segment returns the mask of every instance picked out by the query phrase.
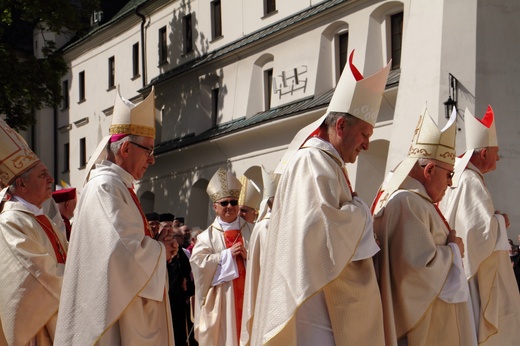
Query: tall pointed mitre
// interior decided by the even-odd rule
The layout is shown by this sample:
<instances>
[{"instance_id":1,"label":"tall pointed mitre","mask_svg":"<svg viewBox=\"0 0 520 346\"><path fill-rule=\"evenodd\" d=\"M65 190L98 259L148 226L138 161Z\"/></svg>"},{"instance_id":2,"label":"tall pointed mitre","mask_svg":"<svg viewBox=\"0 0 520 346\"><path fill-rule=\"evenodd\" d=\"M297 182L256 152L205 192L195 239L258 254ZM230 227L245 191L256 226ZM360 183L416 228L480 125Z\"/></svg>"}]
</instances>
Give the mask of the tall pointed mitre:
<instances>
[{"instance_id":1,"label":"tall pointed mitre","mask_svg":"<svg viewBox=\"0 0 520 346\"><path fill-rule=\"evenodd\" d=\"M150 93L141 103L136 105L130 101L122 97L118 85L116 98L113 109L112 119L109 131L109 135L103 138L92 155L86 167L86 176L84 182L85 184L88 180L90 172L94 165L101 162L106 156L106 148L109 143L115 142L128 135L133 135L145 137L155 138L155 92L153 86Z\"/></svg>"},{"instance_id":2,"label":"tall pointed mitre","mask_svg":"<svg viewBox=\"0 0 520 346\"><path fill-rule=\"evenodd\" d=\"M239 180L235 176L235 175L221 167L220 167L210 180L207 187L206 191L212 201L215 202L223 198L228 197L232 197L239 198L242 186Z\"/></svg>"},{"instance_id":3,"label":"tall pointed mitre","mask_svg":"<svg viewBox=\"0 0 520 346\"><path fill-rule=\"evenodd\" d=\"M40 160L29 147L23 137L10 127L4 120L0 119L0 179L7 185L11 184L17 177L37 164Z\"/></svg>"},{"instance_id":4,"label":"tall pointed mitre","mask_svg":"<svg viewBox=\"0 0 520 346\"><path fill-rule=\"evenodd\" d=\"M134 135L155 138L155 94L153 86L151 91L147 98L137 105L136 105L122 97L118 88L112 116L112 121L109 131L110 135Z\"/></svg>"},{"instance_id":5,"label":"tall pointed mitre","mask_svg":"<svg viewBox=\"0 0 520 346\"><path fill-rule=\"evenodd\" d=\"M244 205L258 211L262 197L259 187L254 182L243 175L240 178L240 182L242 186L238 201L238 205Z\"/></svg>"},{"instance_id":6,"label":"tall pointed mitre","mask_svg":"<svg viewBox=\"0 0 520 346\"><path fill-rule=\"evenodd\" d=\"M442 130L438 128L425 107L419 118L419 120L413 136L411 145L406 159L404 159L392 173L391 171L381 187L373 207L374 216L385 206L391 196L401 185L419 158L433 159L453 165L455 161L455 144L457 128L456 127L456 110L454 109L448 122Z\"/></svg>"},{"instance_id":7,"label":"tall pointed mitre","mask_svg":"<svg viewBox=\"0 0 520 346\"><path fill-rule=\"evenodd\" d=\"M262 166L262 176L264 189L263 190L263 199L267 199L275 196L278 185L280 178L280 174L275 173L272 171L267 170L266 168Z\"/></svg>"},{"instance_id":8,"label":"tall pointed mitre","mask_svg":"<svg viewBox=\"0 0 520 346\"><path fill-rule=\"evenodd\" d=\"M348 65L344 68L326 112L322 117L300 130L293 139L277 167L275 172L281 174L295 153L304 143L308 138L315 134L329 113L333 112L348 113L374 126L376 122L379 111L391 64L390 62L378 72L368 77L364 78L353 63L354 49L349 56Z\"/></svg>"},{"instance_id":9,"label":"tall pointed mitre","mask_svg":"<svg viewBox=\"0 0 520 346\"><path fill-rule=\"evenodd\" d=\"M498 147L498 142L493 109L489 104L485 114L482 119L475 118L467 107L464 114L466 141L466 150L464 154L457 162L455 169L455 174L453 178L453 186L457 186L461 175L471 158L471 157L476 149L490 147Z\"/></svg>"},{"instance_id":10,"label":"tall pointed mitre","mask_svg":"<svg viewBox=\"0 0 520 346\"><path fill-rule=\"evenodd\" d=\"M270 210L268 202L268 199L275 196L279 181L281 175L269 170L262 166L262 171L263 187L264 185L263 191L263 195L259 210L259 214L257 220L262 220L267 214Z\"/></svg>"}]
</instances>

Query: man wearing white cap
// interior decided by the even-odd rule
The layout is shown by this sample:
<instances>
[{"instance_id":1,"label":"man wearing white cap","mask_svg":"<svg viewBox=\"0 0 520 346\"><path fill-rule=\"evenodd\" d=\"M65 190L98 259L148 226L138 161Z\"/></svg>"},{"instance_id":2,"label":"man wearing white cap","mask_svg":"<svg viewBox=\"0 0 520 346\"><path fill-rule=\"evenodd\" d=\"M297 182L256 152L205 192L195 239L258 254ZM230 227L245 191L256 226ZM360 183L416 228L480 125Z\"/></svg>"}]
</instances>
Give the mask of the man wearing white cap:
<instances>
[{"instance_id":1,"label":"man wearing white cap","mask_svg":"<svg viewBox=\"0 0 520 346\"><path fill-rule=\"evenodd\" d=\"M240 194L238 201L239 205L239 215L245 220L250 223L254 224L257 218L261 200L262 200L262 195L259 188L253 181L249 179L245 176L240 176L240 182L242 186Z\"/></svg>"},{"instance_id":2,"label":"man wearing white cap","mask_svg":"<svg viewBox=\"0 0 520 346\"><path fill-rule=\"evenodd\" d=\"M194 329L195 337L200 345L215 346L237 346L239 341L245 278L245 263L249 241L253 226L238 215L238 198L242 187L238 179L231 173L220 167L208 183L207 191L217 215L213 223L203 232L198 237L190 258L190 262L195 283L195 308Z\"/></svg>"},{"instance_id":3,"label":"man wearing white cap","mask_svg":"<svg viewBox=\"0 0 520 346\"><path fill-rule=\"evenodd\" d=\"M384 343L381 304L372 258L378 249L373 236L370 210L351 188L345 165L354 162L361 151L367 149L379 111L390 65L365 79L352 63L352 53L339 81L326 113L315 122L300 130L289 146L276 171L282 174L275 199L268 231L265 254L260 275L250 345L360 345L368 343L379 345Z\"/></svg>"},{"instance_id":4,"label":"man wearing white cap","mask_svg":"<svg viewBox=\"0 0 520 346\"><path fill-rule=\"evenodd\" d=\"M374 228L382 249L376 256L383 305L386 345L476 345L468 305L469 294L467 284L463 274L462 261L464 254L464 243L450 227L436 206L451 183L455 158L456 113L454 112L444 130L439 130L425 108L420 117L407 158L402 161L389 180L385 182L374 204Z\"/></svg>"},{"instance_id":5,"label":"man wearing white cap","mask_svg":"<svg viewBox=\"0 0 520 346\"><path fill-rule=\"evenodd\" d=\"M475 324L477 328L479 345L512 345L518 343L518 330L520 330L520 299L514 273L511 269L507 231L509 224L508 216L495 210L491 195L484 182L484 174L496 169L496 163L499 159L498 154L498 144L493 109L489 106L482 120L476 118L466 109L465 114L466 152L457 162L455 170L454 186L448 190L440 206L448 221L457 231L464 241L466 249L464 260L465 275L468 280Z\"/></svg>"},{"instance_id":6,"label":"man wearing white cap","mask_svg":"<svg viewBox=\"0 0 520 346\"><path fill-rule=\"evenodd\" d=\"M153 151L155 132L155 104L153 88L151 94L137 106L121 97L118 89L109 135L99 145L87 167L96 166L92 171L87 170L88 181L83 188L78 206L67 266L65 270L56 335L56 345L174 345L173 332L167 291L168 287L166 263L178 250L176 242L169 237L159 237L159 241L153 239L147 221L133 188L133 182L142 178L148 166L154 163Z\"/></svg>"},{"instance_id":7,"label":"man wearing white cap","mask_svg":"<svg viewBox=\"0 0 520 346\"><path fill-rule=\"evenodd\" d=\"M60 294L66 257L67 243L65 236L43 212L42 204L51 197L54 179L50 176L46 167L31 150L21 136L0 119L0 180L6 183L7 187L0 194L0 261L2 265L0 272L0 345L52 345L54 341Z\"/></svg>"},{"instance_id":8,"label":"man wearing white cap","mask_svg":"<svg viewBox=\"0 0 520 346\"><path fill-rule=\"evenodd\" d=\"M257 292L258 282L261 270L263 253L265 252L265 244L270 221L271 209L278 184L280 175L273 172L269 171L262 167L263 188L263 200L260 209L259 220L255 225L250 240L246 270L247 274L246 278L241 331L240 341L240 345L249 345L255 307Z\"/></svg>"}]
</instances>

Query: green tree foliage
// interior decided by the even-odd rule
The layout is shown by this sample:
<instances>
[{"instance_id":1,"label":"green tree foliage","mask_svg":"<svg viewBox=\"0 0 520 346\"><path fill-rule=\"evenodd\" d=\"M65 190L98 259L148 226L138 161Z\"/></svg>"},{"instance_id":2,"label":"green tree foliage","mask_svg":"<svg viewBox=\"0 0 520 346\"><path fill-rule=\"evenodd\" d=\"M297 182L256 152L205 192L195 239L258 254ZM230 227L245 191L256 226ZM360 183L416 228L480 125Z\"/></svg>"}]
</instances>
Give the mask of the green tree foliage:
<instances>
[{"instance_id":1,"label":"green tree foliage","mask_svg":"<svg viewBox=\"0 0 520 346\"><path fill-rule=\"evenodd\" d=\"M91 13L99 6L99 0L0 0L0 114L6 115L6 122L12 127L18 130L26 129L35 123L33 112L46 106L56 107L62 102L61 89L61 78L67 73L67 67L60 50L56 49L56 44L50 39L54 35L49 35L48 31L60 34L64 32L73 32L80 36L89 29L89 21ZM45 44L42 50L44 59L36 59L33 53L33 33L35 29L45 39Z\"/></svg>"}]
</instances>

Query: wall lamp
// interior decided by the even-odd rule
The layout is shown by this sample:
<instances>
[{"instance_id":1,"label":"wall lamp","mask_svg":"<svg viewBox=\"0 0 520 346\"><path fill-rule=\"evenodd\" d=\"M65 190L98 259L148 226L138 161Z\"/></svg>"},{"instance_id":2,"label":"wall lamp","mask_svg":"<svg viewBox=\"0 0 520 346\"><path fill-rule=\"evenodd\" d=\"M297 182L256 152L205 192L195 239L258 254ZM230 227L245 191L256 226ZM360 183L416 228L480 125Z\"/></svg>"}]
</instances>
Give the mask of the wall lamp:
<instances>
[{"instance_id":1,"label":"wall lamp","mask_svg":"<svg viewBox=\"0 0 520 346\"><path fill-rule=\"evenodd\" d=\"M458 81L450 72L449 74L449 95L448 100L444 102L445 110L445 115L446 119L449 119L453 110L453 108L457 109L457 89Z\"/></svg>"}]
</instances>

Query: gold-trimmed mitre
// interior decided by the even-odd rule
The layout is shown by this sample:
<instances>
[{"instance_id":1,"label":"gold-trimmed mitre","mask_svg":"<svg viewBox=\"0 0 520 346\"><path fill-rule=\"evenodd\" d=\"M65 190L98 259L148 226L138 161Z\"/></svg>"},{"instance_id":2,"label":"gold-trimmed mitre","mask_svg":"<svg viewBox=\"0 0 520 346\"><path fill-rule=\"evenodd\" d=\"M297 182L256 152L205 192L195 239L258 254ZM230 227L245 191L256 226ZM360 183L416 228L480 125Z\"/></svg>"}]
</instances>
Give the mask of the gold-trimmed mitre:
<instances>
[{"instance_id":1,"label":"gold-trimmed mitre","mask_svg":"<svg viewBox=\"0 0 520 346\"><path fill-rule=\"evenodd\" d=\"M20 175L37 164L40 160L29 147L26 141L2 119L0 119L0 178L5 184L9 185Z\"/></svg>"},{"instance_id":2,"label":"gold-trimmed mitre","mask_svg":"<svg viewBox=\"0 0 520 346\"><path fill-rule=\"evenodd\" d=\"M416 163L419 158L433 159L453 165L455 161L456 118L457 112L453 109L451 116L444 128L440 131L425 107L419 118L418 124L415 130L411 145L407 157L398 165L394 171L388 173L380 189L380 195L373 204L373 214L376 215L381 211L389 200L390 196L399 188Z\"/></svg>"},{"instance_id":3,"label":"gold-trimmed mitre","mask_svg":"<svg viewBox=\"0 0 520 346\"><path fill-rule=\"evenodd\" d=\"M110 135L132 135L155 138L155 94L153 86L150 93L141 103L136 105L122 97L118 86L117 94L113 110L111 126L110 125L109 131Z\"/></svg>"},{"instance_id":4,"label":"gold-trimmed mitre","mask_svg":"<svg viewBox=\"0 0 520 346\"><path fill-rule=\"evenodd\" d=\"M262 165L262 176L264 189L263 190L263 198L266 199L275 196L278 185L280 178L280 174L275 173L266 169Z\"/></svg>"},{"instance_id":5,"label":"gold-trimmed mitre","mask_svg":"<svg viewBox=\"0 0 520 346\"><path fill-rule=\"evenodd\" d=\"M238 205L246 206L258 211L262 197L262 195L259 188L254 182L243 175L240 178L240 182L242 186L241 189L238 201Z\"/></svg>"},{"instance_id":6,"label":"gold-trimmed mitre","mask_svg":"<svg viewBox=\"0 0 520 346\"><path fill-rule=\"evenodd\" d=\"M408 154L408 158L420 158L433 159L453 165L456 157L455 149L456 127L456 114L451 116L445 127L440 131L437 126L429 114L425 107L419 119L418 124L415 130L411 145Z\"/></svg>"},{"instance_id":7,"label":"gold-trimmed mitre","mask_svg":"<svg viewBox=\"0 0 520 346\"><path fill-rule=\"evenodd\" d=\"M242 185L238 179L230 172L221 167L220 167L210 180L207 187L206 191L212 201L215 202L223 198L228 197L232 197L239 198Z\"/></svg>"},{"instance_id":8,"label":"gold-trimmed mitre","mask_svg":"<svg viewBox=\"0 0 520 346\"><path fill-rule=\"evenodd\" d=\"M466 136L466 150L498 146L497 134L496 130L494 112L489 104L483 119L476 119L466 107L464 115Z\"/></svg>"}]
</instances>

